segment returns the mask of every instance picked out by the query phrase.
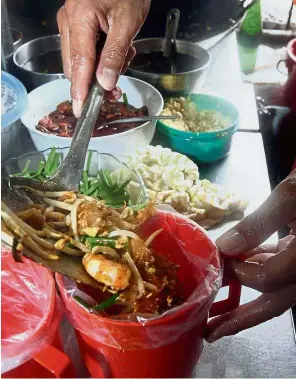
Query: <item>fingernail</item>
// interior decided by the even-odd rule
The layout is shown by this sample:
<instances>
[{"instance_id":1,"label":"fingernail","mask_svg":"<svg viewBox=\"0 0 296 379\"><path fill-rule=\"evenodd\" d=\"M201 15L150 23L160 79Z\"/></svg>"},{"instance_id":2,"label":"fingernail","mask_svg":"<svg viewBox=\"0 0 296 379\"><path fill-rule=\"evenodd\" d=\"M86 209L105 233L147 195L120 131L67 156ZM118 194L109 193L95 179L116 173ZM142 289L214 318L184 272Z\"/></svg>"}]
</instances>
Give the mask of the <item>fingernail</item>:
<instances>
[{"instance_id":1,"label":"fingernail","mask_svg":"<svg viewBox=\"0 0 296 379\"><path fill-rule=\"evenodd\" d=\"M113 95L116 100L120 99L122 95L122 92L117 86L112 92Z\"/></svg>"},{"instance_id":2,"label":"fingernail","mask_svg":"<svg viewBox=\"0 0 296 379\"><path fill-rule=\"evenodd\" d=\"M72 102L72 104L73 112L76 118L79 118L80 117L83 104L84 103L80 100L73 99Z\"/></svg>"},{"instance_id":3,"label":"fingernail","mask_svg":"<svg viewBox=\"0 0 296 379\"><path fill-rule=\"evenodd\" d=\"M230 230L216 240L216 243L219 248L224 252L235 252L243 247L245 243L245 241L242 235L236 231L234 230Z\"/></svg>"},{"instance_id":4,"label":"fingernail","mask_svg":"<svg viewBox=\"0 0 296 379\"><path fill-rule=\"evenodd\" d=\"M118 73L114 70L110 68L104 68L102 72L102 73L99 74L98 79L98 80L101 85L106 91L110 91L114 89L115 88L118 77Z\"/></svg>"}]
</instances>

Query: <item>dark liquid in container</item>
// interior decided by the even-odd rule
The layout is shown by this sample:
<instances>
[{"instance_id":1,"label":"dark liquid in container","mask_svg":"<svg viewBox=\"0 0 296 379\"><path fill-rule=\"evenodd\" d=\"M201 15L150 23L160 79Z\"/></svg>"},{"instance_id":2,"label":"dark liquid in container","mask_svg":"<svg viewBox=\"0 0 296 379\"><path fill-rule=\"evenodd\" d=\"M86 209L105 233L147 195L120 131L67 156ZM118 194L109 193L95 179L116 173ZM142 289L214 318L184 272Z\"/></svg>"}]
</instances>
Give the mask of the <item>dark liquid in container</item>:
<instances>
[{"instance_id":1,"label":"dark liquid in container","mask_svg":"<svg viewBox=\"0 0 296 379\"><path fill-rule=\"evenodd\" d=\"M154 52L146 53L141 53L137 54L131 63L129 68L136 70L149 73L166 74L172 73L172 64L174 67L174 72L179 73L191 71L196 69L200 67L201 63L199 59L193 56L185 54L180 53L176 53L173 61L168 60L167 58L163 56L163 52L159 51Z\"/></svg>"},{"instance_id":2,"label":"dark liquid in container","mask_svg":"<svg viewBox=\"0 0 296 379\"><path fill-rule=\"evenodd\" d=\"M34 57L22 64L22 68L35 72L47 74L54 74L63 73L63 69L61 51L55 51L47 53L46 54Z\"/></svg>"}]
</instances>

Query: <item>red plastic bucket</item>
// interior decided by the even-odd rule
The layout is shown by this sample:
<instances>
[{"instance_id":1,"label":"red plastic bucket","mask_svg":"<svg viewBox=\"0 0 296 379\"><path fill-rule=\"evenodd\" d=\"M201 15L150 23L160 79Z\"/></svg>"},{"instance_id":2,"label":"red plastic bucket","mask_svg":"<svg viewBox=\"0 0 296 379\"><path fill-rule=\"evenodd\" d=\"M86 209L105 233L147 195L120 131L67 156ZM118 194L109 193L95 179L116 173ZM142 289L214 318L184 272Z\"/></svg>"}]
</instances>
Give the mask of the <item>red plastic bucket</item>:
<instances>
[{"instance_id":1,"label":"red plastic bucket","mask_svg":"<svg viewBox=\"0 0 296 379\"><path fill-rule=\"evenodd\" d=\"M220 261L216 246L209 238L204 230L184 217L168 212L159 212L142 227L141 233L146 237L156 230L162 228L163 232L153 241L152 247L172 261L180 265L179 276L186 297L194 292L197 296L193 301L177 308L172 312L145 323L121 321L102 317L88 313L74 301L69 290L70 285L66 278L57 273L56 278L67 309L70 321L76 329L76 333L82 356L88 369L93 377L123 377L127 378L164 377L189 377L197 363L201 354L203 346L203 334L209 311L217 291L216 285L221 278ZM238 306L240 295L240 286L236 284L231 287L230 294L228 299L215 304L212 308L212 316L217 315L231 310ZM205 261L209 264L211 268L207 267Z\"/></svg>"},{"instance_id":2,"label":"red plastic bucket","mask_svg":"<svg viewBox=\"0 0 296 379\"><path fill-rule=\"evenodd\" d=\"M58 333L58 328L62 311L60 300L56 297L54 278L48 270L23 257L24 263L18 263L14 261L10 250L2 245L1 258L1 317L2 321L1 334L1 371L2 377L11 378L29 378L72 377L73 373L69 358L61 350L61 345Z\"/></svg>"}]
</instances>

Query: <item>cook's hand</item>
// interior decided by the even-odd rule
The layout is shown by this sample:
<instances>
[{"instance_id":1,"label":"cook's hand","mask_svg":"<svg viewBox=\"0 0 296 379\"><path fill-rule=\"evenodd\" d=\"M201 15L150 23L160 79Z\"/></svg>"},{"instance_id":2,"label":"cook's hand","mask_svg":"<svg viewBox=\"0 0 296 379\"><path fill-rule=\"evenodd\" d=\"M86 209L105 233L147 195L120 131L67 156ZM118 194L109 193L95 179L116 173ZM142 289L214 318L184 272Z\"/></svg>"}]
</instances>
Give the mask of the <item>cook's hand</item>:
<instances>
[{"instance_id":1,"label":"cook's hand","mask_svg":"<svg viewBox=\"0 0 296 379\"><path fill-rule=\"evenodd\" d=\"M120 96L117 89L115 89L118 78L121 72L126 70L129 63L135 55L135 49L131 44L133 39L142 25L147 15L150 4L150 0L66 0L65 4L59 11L57 17L58 25L61 36L62 54L64 70L65 76L72 82L71 91L73 102L73 110L77 118L81 111L82 105L87 95L90 83L94 71L96 68L96 75L99 82L106 91L114 91L114 97ZM98 67L95 67L96 57L96 39L98 31L102 31L107 34L106 42L100 57Z\"/></svg>"},{"instance_id":2,"label":"cook's hand","mask_svg":"<svg viewBox=\"0 0 296 379\"><path fill-rule=\"evenodd\" d=\"M265 202L254 212L239 223L232 229L219 238L216 243L226 257L225 262L225 276L230 279L239 281L243 285L256 289L263 293L259 298L247 304L241 306L229 313L212 319L209 324L206 339L211 343L224 336L232 335L266 321L283 313L296 303L296 169L290 176L278 185ZM259 246L265 239L287 224L291 227L291 234L274 245Z\"/></svg>"}]
</instances>

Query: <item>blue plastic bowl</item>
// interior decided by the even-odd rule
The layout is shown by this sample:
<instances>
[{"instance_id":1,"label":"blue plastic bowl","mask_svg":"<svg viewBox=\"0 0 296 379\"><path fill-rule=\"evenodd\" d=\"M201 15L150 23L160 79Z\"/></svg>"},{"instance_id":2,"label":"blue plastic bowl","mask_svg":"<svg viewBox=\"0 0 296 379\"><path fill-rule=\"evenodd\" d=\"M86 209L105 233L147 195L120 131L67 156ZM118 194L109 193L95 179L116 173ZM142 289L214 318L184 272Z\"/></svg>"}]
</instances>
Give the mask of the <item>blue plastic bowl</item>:
<instances>
[{"instance_id":1,"label":"blue plastic bowl","mask_svg":"<svg viewBox=\"0 0 296 379\"><path fill-rule=\"evenodd\" d=\"M5 128L12 124L19 119L24 114L28 107L28 101L27 92L23 84L16 78L10 74L4 71L1 71L1 84L6 87L13 91L15 98L15 105L11 108L5 114L1 115L1 124L2 128ZM1 90L2 93L2 87Z\"/></svg>"},{"instance_id":2,"label":"blue plastic bowl","mask_svg":"<svg viewBox=\"0 0 296 379\"><path fill-rule=\"evenodd\" d=\"M195 132L182 131L169 127L159 120L157 125L159 140L162 145L170 148L174 151L179 152L188 156L199 162L208 163L216 161L226 156L230 151L233 134L237 131L238 127L239 112L236 107L226 100L222 98L210 95L202 94L190 94L190 98L197 106L198 110L205 110L218 111L224 116L231 118L232 122L229 127L220 131L193 133Z\"/></svg>"}]
</instances>

